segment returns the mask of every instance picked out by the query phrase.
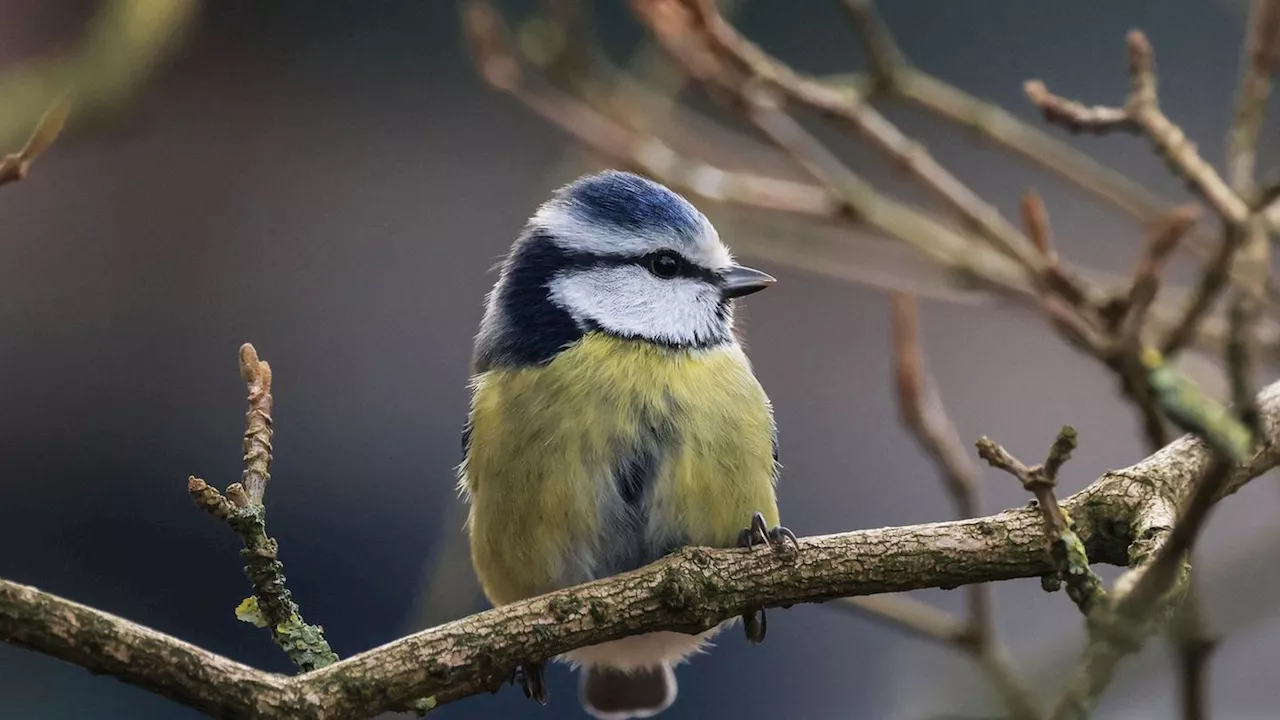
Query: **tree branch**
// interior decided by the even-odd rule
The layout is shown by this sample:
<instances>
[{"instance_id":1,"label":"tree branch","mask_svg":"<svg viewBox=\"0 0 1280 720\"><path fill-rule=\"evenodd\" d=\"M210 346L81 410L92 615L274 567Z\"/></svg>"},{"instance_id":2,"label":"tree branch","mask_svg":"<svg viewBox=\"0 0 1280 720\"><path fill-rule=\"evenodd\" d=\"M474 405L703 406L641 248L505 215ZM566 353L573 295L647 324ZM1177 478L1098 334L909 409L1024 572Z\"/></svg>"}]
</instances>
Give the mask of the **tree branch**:
<instances>
[{"instance_id":1,"label":"tree branch","mask_svg":"<svg viewBox=\"0 0 1280 720\"><path fill-rule=\"evenodd\" d=\"M696 633L757 606L780 607L835 598L1040 576L1054 570L1044 553L1041 520L1034 510L1016 509L977 519L861 531L801 539L801 553L783 556L766 550L687 548L640 570L495 609L427 630L293 678L256 670L122 619L16 583L0 580L0 640L36 650L154 691L218 717L311 718L318 720L368 717L430 695L439 704L496 687L520 661L549 658L575 648L659 629ZM1162 546L1191 493L1211 469L1211 453L1199 439L1187 435L1131 468L1110 472L1062 503L1093 561L1120 564L1149 555L1130 550ZM1280 385L1266 387L1257 400L1268 431L1261 449L1224 479L1214 498L1231 492L1279 463Z\"/></svg>"}]
</instances>

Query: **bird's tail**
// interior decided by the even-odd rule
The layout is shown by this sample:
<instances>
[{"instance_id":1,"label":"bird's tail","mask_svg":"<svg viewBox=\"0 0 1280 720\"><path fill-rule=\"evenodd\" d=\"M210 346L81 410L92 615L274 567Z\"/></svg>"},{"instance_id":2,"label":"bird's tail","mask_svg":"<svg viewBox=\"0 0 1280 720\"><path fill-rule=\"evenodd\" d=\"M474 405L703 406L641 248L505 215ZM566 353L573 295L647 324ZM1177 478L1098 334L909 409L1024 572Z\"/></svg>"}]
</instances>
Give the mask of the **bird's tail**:
<instances>
[{"instance_id":1,"label":"bird's tail","mask_svg":"<svg viewBox=\"0 0 1280 720\"><path fill-rule=\"evenodd\" d=\"M633 718L648 718L666 709L674 702L677 692L677 683L670 663L663 663L633 670L623 670L599 666L584 667L581 671L580 696L584 708L591 715L602 720L627 720Z\"/></svg>"}]
</instances>

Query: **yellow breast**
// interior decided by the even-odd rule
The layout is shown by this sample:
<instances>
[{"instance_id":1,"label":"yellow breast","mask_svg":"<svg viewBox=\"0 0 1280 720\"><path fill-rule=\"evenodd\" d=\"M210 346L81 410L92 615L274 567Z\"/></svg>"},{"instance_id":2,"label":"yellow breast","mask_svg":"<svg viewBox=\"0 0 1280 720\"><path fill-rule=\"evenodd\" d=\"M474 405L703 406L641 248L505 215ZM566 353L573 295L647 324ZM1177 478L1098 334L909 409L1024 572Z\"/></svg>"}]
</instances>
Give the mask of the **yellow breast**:
<instances>
[{"instance_id":1,"label":"yellow breast","mask_svg":"<svg viewBox=\"0 0 1280 720\"><path fill-rule=\"evenodd\" d=\"M754 511L761 511L771 526L778 521L774 492L773 423L770 405L739 346L729 345L703 350L674 349L591 333L541 367L491 370L474 378L469 443L462 471L462 485L471 497L470 529L473 559L487 595L497 605L597 577L620 544L648 539L655 552L670 550L662 544L732 545ZM633 453L657 442L647 473L642 519L618 514L618 466ZM641 532L645 538L621 537Z\"/></svg>"}]
</instances>

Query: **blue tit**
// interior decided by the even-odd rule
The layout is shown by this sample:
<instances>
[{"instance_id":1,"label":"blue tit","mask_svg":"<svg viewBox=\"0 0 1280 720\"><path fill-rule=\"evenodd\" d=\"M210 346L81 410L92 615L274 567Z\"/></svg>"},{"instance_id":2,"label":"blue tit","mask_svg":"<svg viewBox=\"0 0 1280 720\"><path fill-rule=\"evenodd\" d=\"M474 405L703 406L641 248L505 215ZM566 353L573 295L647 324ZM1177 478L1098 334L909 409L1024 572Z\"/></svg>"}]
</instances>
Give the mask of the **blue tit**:
<instances>
[{"instance_id":1,"label":"blue tit","mask_svg":"<svg viewBox=\"0 0 1280 720\"><path fill-rule=\"evenodd\" d=\"M768 274L738 265L706 217L685 199L661 185L629 173L609 171L581 178L560 190L536 211L512 246L486 304L475 347L471 407L464 435L460 487L469 505L468 529L473 564L486 596L497 606L637 568L685 545L722 547L795 538L778 525L776 432L771 405L733 331L733 301L775 283ZM664 630L582 648L558 658L579 668L581 701L591 715L612 720L653 716L673 703L677 689L672 667L700 649L719 627L697 636ZM545 701L540 664L521 667L526 694Z\"/></svg>"}]
</instances>

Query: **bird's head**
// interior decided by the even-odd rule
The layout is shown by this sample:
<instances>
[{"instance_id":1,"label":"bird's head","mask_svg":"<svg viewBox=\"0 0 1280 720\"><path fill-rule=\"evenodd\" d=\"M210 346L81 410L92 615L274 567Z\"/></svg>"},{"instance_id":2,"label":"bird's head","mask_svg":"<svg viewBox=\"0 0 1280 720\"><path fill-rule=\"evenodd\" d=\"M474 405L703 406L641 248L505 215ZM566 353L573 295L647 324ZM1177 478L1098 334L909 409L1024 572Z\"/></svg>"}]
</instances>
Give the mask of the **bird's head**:
<instances>
[{"instance_id":1,"label":"bird's head","mask_svg":"<svg viewBox=\"0 0 1280 720\"><path fill-rule=\"evenodd\" d=\"M575 333L598 332L675 347L701 348L732 341L732 300L771 286L776 281L768 274L738 265L707 218L683 197L659 184L628 172L609 171L582 177L557 191L532 217L504 263L502 275L491 295L480 343L508 345L532 340L519 334L566 334L570 322Z\"/></svg>"}]
</instances>

